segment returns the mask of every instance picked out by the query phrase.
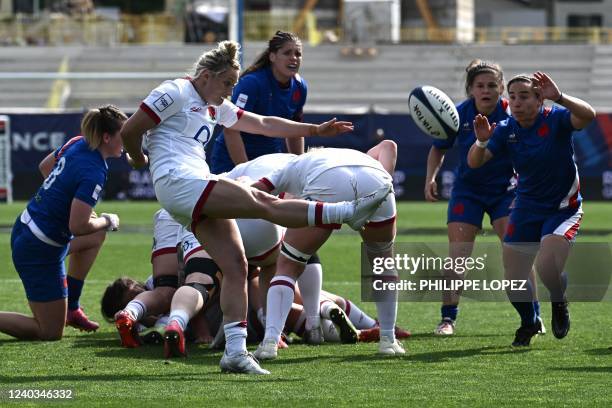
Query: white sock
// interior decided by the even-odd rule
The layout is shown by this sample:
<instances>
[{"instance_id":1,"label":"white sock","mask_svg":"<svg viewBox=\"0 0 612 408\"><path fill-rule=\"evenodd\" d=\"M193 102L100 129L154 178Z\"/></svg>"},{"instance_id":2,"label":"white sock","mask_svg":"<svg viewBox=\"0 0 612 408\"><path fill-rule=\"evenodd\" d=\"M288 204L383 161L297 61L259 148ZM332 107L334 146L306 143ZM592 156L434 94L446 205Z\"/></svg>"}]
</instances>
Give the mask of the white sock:
<instances>
[{"instance_id":1,"label":"white sock","mask_svg":"<svg viewBox=\"0 0 612 408\"><path fill-rule=\"evenodd\" d=\"M278 343L288 315L292 305L294 297L295 280L286 276L276 276L271 281L267 296L266 317L266 324L265 339L273 339Z\"/></svg>"},{"instance_id":2,"label":"white sock","mask_svg":"<svg viewBox=\"0 0 612 408\"><path fill-rule=\"evenodd\" d=\"M355 208L352 202L327 203L315 202L310 202L308 210L308 225L313 226L331 224L342 224L346 219L351 217L354 214Z\"/></svg>"},{"instance_id":3,"label":"white sock","mask_svg":"<svg viewBox=\"0 0 612 408\"><path fill-rule=\"evenodd\" d=\"M298 284L302 298L304 310L307 316L306 328L308 329L320 326L320 296L322 284L322 269L320 264L307 264L304 271L298 279Z\"/></svg>"},{"instance_id":4,"label":"white sock","mask_svg":"<svg viewBox=\"0 0 612 408\"><path fill-rule=\"evenodd\" d=\"M155 323L155 326L166 326L169 322L169 315L161 315L163 316L159 317Z\"/></svg>"},{"instance_id":5,"label":"white sock","mask_svg":"<svg viewBox=\"0 0 612 408\"><path fill-rule=\"evenodd\" d=\"M344 299L346 304L345 308L345 312L355 327L360 330L363 329L368 329L373 327L376 325L376 321L364 312L358 307L348 299Z\"/></svg>"},{"instance_id":6,"label":"white sock","mask_svg":"<svg viewBox=\"0 0 612 408\"><path fill-rule=\"evenodd\" d=\"M340 343L341 341L340 335L336 327L333 322L327 319L322 319L321 324L323 332L325 342L334 343Z\"/></svg>"},{"instance_id":7,"label":"white sock","mask_svg":"<svg viewBox=\"0 0 612 408\"><path fill-rule=\"evenodd\" d=\"M246 346L247 332L247 322L245 321L229 322L223 326L226 340L225 353L230 357L245 353L247 352Z\"/></svg>"},{"instance_id":8,"label":"white sock","mask_svg":"<svg viewBox=\"0 0 612 408\"><path fill-rule=\"evenodd\" d=\"M178 309L176 310L172 310L168 320L169 322L174 321L176 321L184 332L190 319L189 315L186 310Z\"/></svg>"},{"instance_id":9,"label":"white sock","mask_svg":"<svg viewBox=\"0 0 612 408\"><path fill-rule=\"evenodd\" d=\"M317 315L311 316L307 315L306 320L305 329L308 330L319 327L321 324L321 318L319 313L315 314Z\"/></svg>"},{"instance_id":10,"label":"white sock","mask_svg":"<svg viewBox=\"0 0 612 408\"><path fill-rule=\"evenodd\" d=\"M335 303L330 300L326 299L321 302L320 307L320 316L324 319L330 319L330 311L333 309L338 307Z\"/></svg>"},{"instance_id":11,"label":"white sock","mask_svg":"<svg viewBox=\"0 0 612 408\"><path fill-rule=\"evenodd\" d=\"M126 311L131 314L135 321L138 321L143 318L146 312L146 307L144 303L138 300L131 300L124 309Z\"/></svg>"},{"instance_id":12,"label":"white sock","mask_svg":"<svg viewBox=\"0 0 612 408\"><path fill-rule=\"evenodd\" d=\"M388 336L391 340L395 340L395 325L397 313L397 301L390 301L376 302L378 316L380 327L380 336Z\"/></svg>"}]
</instances>

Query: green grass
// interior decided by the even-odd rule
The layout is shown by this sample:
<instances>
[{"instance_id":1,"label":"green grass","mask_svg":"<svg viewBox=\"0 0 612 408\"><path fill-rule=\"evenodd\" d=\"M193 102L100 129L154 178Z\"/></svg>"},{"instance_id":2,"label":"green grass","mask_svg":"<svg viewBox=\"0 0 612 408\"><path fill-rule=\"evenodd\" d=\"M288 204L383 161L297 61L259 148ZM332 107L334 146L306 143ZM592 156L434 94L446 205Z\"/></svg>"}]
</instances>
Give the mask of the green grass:
<instances>
[{"instance_id":1,"label":"green grass","mask_svg":"<svg viewBox=\"0 0 612 408\"><path fill-rule=\"evenodd\" d=\"M96 334L84 334L68 327L61 342L19 342L0 334L0 392L0 405L4 405L8 388L73 389L78 406L173 406L180 403L190 406L273 406L291 406L309 404L315 406L405 406L410 403L428 406L507 406L543 404L549 406L572 405L611 406L610 381L612 370L611 309L609 303L575 303L571 305L572 330L566 339L559 341L550 334L538 338L529 350L514 351L509 346L519 320L509 303L462 303L457 335L452 338L435 338L431 333L439 318L439 305L432 303L402 303L399 307L398 324L410 329L414 335L405 344L408 354L401 358L380 358L375 355L376 344L310 347L295 344L282 351L278 360L264 364L273 374L265 377L220 374L218 364L221 354L202 347L189 346L189 357L185 360L164 361L161 347L152 346L134 350L120 349L114 328L105 322ZM106 284L117 276L128 275L143 279L150 273L150 233L110 233L85 287L82 302L90 316L100 321L99 300ZM358 238L355 234L345 233L333 237L320 252L324 267L324 288L357 301L369 314L375 315L374 303L360 303ZM0 309L29 313L22 287L10 259L9 234L5 228L0 234ZM444 230L445 204L406 203L399 206L400 230L422 228ZM96 210L119 213L125 226L149 227L156 204L104 202ZM589 238L588 230L612 229L609 204L587 203L585 209L584 238ZM0 207L0 224L9 225L24 206L20 204ZM445 234L420 235L412 233L398 237L398 241L445 241ZM542 312L548 327L551 312L545 304ZM595 238L609 241L609 235Z\"/></svg>"}]
</instances>

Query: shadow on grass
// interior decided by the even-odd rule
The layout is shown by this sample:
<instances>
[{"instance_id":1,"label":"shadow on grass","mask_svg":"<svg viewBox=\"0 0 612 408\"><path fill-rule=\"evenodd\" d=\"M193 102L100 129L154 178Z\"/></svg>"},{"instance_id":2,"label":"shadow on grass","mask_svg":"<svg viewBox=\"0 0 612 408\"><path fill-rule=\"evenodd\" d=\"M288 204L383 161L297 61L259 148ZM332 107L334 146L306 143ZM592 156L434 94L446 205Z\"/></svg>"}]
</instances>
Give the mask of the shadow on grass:
<instances>
[{"instance_id":1,"label":"shadow on grass","mask_svg":"<svg viewBox=\"0 0 612 408\"><path fill-rule=\"evenodd\" d=\"M505 354L521 354L529 352L530 348L524 348L498 347L488 346L477 348L467 349L438 351L414 354L408 349L406 354L402 356L385 356L376 354L359 356L359 361L382 361L403 360L430 363L435 363L446 362L454 359L478 356L495 356ZM355 361L355 356L348 357L341 359L349 362Z\"/></svg>"},{"instance_id":2,"label":"shadow on grass","mask_svg":"<svg viewBox=\"0 0 612 408\"><path fill-rule=\"evenodd\" d=\"M555 370L560 371L578 372L589 373L612 373L612 366L601 367L599 366L585 366L583 367L563 367L555 368Z\"/></svg>"},{"instance_id":3,"label":"shadow on grass","mask_svg":"<svg viewBox=\"0 0 612 408\"><path fill-rule=\"evenodd\" d=\"M607 355L612 355L612 347L607 347L605 348L600 348L585 350L584 352L587 354L596 356Z\"/></svg>"},{"instance_id":4,"label":"shadow on grass","mask_svg":"<svg viewBox=\"0 0 612 408\"><path fill-rule=\"evenodd\" d=\"M511 336L511 334L503 332L491 333L467 333L463 334L459 332L449 336L436 335L432 332L418 333L412 333L408 339L403 339L400 341L409 341L413 340L418 341L424 340L439 339L446 340L444 339L463 338L479 338Z\"/></svg>"},{"instance_id":5,"label":"shadow on grass","mask_svg":"<svg viewBox=\"0 0 612 408\"><path fill-rule=\"evenodd\" d=\"M273 375L269 376L234 374L219 373L194 373L190 374L168 373L159 372L154 376L150 374L103 374L85 375L81 374L75 375L55 375L33 376L9 376L11 377L0 376L0 384L9 384L13 385L46 382L57 382L63 384L71 383L78 391L78 383L87 382L104 382L115 383L121 381L142 381L151 382L155 381L164 382L170 381L193 382L227 382L234 383L238 382L242 383L257 382L303 382L305 378L279 378Z\"/></svg>"}]
</instances>

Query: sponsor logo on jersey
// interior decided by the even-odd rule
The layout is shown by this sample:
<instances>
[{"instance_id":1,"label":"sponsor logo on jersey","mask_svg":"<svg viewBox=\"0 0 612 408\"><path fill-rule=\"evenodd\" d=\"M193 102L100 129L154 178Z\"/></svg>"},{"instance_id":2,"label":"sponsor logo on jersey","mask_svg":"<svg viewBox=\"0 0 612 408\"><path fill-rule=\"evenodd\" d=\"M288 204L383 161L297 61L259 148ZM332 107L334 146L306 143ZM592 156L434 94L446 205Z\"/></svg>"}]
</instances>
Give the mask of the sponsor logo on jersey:
<instances>
[{"instance_id":1,"label":"sponsor logo on jersey","mask_svg":"<svg viewBox=\"0 0 612 408\"><path fill-rule=\"evenodd\" d=\"M511 143L515 143L517 142L517 138L515 133L511 133L508 138L508 142Z\"/></svg>"},{"instance_id":2,"label":"sponsor logo on jersey","mask_svg":"<svg viewBox=\"0 0 612 408\"><path fill-rule=\"evenodd\" d=\"M167 108L174 103L174 101L169 94L165 93L164 94L160 96L157 100L155 100L153 104L156 109L160 112L162 112Z\"/></svg>"},{"instance_id":3,"label":"sponsor logo on jersey","mask_svg":"<svg viewBox=\"0 0 612 408\"><path fill-rule=\"evenodd\" d=\"M238 97L235 105L241 108L245 108L248 99L248 95L241 93Z\"/></svg>"},{"instance_id":4,"label":"sponsor logo on jersey","mask_svg":"<svg viewBox=\"0 0 612 408\"><path fill-rule=\"evenodd\" d=\"M471 127L469 122L464 122L462 126L463 127L463 131L465 132L469 132L471 131Z\"/></svg>"},{"instance_id":5,"label":"sponsor logo on jersey","mask_svg":"<svg viewBox=\"0 0 612 408\"><path fill-rule=\"evenodd\" d=\"M203 108L200 106L194 106L190 108L190 111L193 112L200 112Z\"/></svg>"},{"instance_id":6,"label":"sponsor logo on jersey","mask_svg":"<svg viewBox=\"0 0 612 408\"><path fill-rule=\"evenodd\" d=\"M100 185L96 185L92 194L92 197L94 200L98 200L99 196L100 191L101 193L102 187Z\"/></svg>"}]
</instances>

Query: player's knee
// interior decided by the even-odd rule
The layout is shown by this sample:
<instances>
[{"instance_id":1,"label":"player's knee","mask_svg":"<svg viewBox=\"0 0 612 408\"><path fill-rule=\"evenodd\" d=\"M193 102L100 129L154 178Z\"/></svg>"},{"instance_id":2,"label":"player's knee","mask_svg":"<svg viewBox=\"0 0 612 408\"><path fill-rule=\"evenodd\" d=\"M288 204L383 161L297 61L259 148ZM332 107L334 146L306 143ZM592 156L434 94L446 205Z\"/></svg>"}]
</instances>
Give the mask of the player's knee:
<instances>
[{"instance_id":1,"label":"player's knee","mask_svg":"<svg viewBox=\"0 0 612 408\"><path fill-rule=\"evenodd\" d=\"M241 255L238 254L224 259L220 267L225 278L230 279L235 279L246 280L247 277L248 267L247 261L243 254Z\"/></svg>"},{"instance_id":2,"label":"player's knee","mask_svg":"<svg viewBox=\"0 0 612 408\"><path fill-rule=\"evenodd\" d=\"M334 302L340 309L345 310L346 310L346 303L344 299L340 297L336 297L334 300Z\"/></svg>"},{"instance_id":3,"label":"player's knee","mask_svg":"<svg viewBox=\"0 0 612 408\"><path fill-rule=\"evenodd\" d=\"M220 269L216 262L209 258L193 257L188 260L185 269L185 282L184 286L190 286L195 289L203 295L205 300L207 298L204 294L206 291L210 296L220 285Z\"/></svg>"},{"instance_id":4,"label":"player's knee","mask_svg":"<svg viewBox=\"0 0 612 408\"><path fill-rule=\"evenodd\" d=\"M265 218L270 212L274 204L278 199L277 197L259 190L252 190L253 206L255 211L257 212L258 218Z\"/></svg>"},{"instance_id":5,"label":"player's knee","mask_svg":"<svg viewBox=\"0 0 612 408\"><path fill-rule=\"evenodd\" d=\"M40 340L45 341L57 341L62 339L63 335L63 327L59 328L40 328L39 334L38 336Z\"/></svg>"},{"instance_id":6,"label":"player's knee","mask_svg":"<svg viewBox=\"0 0 612 408\"><path fill-rule=\"evenodd\" d=\"M394 154L397 154L397 145L394 141L390 140L383 140L380 144L382 148Z\"/></svg>"}]
</instances>

